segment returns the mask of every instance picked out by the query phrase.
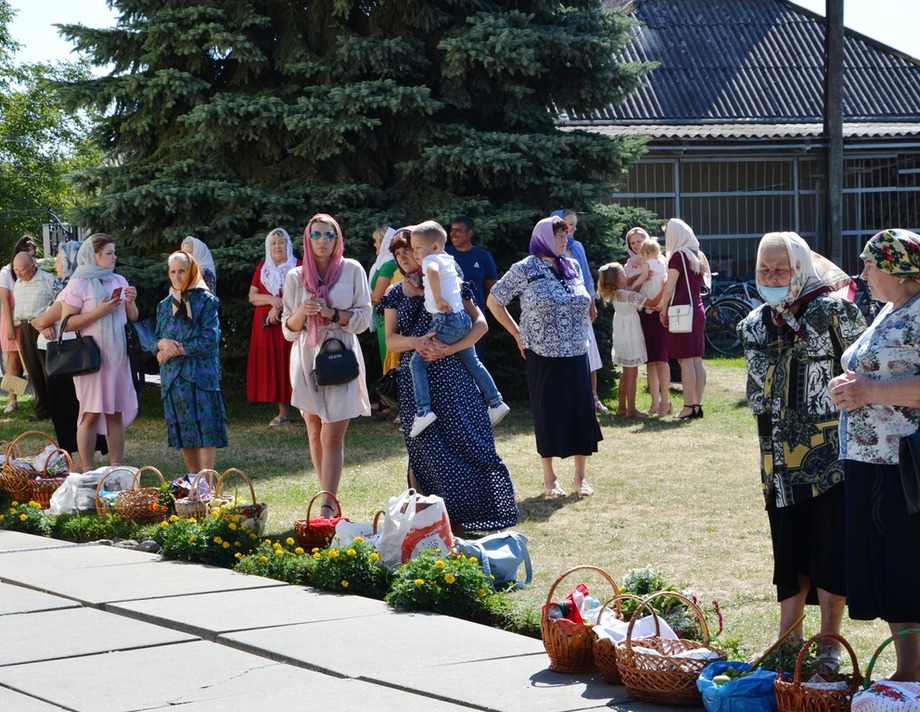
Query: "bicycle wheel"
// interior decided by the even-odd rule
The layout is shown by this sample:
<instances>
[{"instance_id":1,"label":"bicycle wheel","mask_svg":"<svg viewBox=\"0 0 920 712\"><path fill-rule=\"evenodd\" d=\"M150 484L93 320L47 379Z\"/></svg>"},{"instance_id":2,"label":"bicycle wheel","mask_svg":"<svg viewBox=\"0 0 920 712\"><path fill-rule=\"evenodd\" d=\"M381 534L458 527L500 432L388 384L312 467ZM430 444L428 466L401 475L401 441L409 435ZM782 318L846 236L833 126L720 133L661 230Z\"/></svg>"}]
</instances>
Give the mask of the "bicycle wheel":
<instances>
[{"instance_id":1,"label":"bicycle wheel","mask_svg":"<svg viewBox=\"0 0 920 712\"><path fill-rule=\"evenodd\" d=\"M705 339L709 347L721 354L731 356L740 356L743 352L742 346L737 334L737 326L752 310L751 305L742 300L734 298L724 298L708 305L705 311L706 322L705 331Z\"/></svg>"}]
</instances>

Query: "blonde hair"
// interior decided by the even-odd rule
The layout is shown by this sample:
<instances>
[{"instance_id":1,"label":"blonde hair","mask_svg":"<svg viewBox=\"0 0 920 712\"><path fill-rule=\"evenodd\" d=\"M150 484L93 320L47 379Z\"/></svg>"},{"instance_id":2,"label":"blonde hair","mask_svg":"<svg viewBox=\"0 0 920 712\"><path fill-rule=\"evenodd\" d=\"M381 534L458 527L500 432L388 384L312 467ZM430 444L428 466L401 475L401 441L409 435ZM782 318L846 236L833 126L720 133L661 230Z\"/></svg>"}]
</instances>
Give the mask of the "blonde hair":
<instances>
[{"instance_id":1,"label":"blonde hair","mask_svg":"<svg viewBox=\"0 0 920 712\"><path fill-rule=\"evenodd\" d=\"M430 244L437 243L442 247L446 246L447 234L443 227L437 222L428 220L416 225L411 232L412 236L420 236Z\"/></svg>"},{"instance_id":2,"label":"blonde hair","mask_svg":"<svg viewBox=\"0 0 920 712\"><path fill-rule=\"evenodd\" d=\"M620 280L620 275L625 276L625 269L619 262L614 262L603 265L599 270L596 288L599 296L607 303L614 301L614 295L619 288L617 285Z\"/></svg>"},{"instance_id":3,"label":"blonde hair","mask_svg":"<svg viewBox=\"0 0 920 712\"><path fill-rule=\"evenodd\" d=\"M647 257L651 255L656 257L661 254L661 248L660 243L655 239L650 237L645 239L640 246L640 254Z\"/></svg>"},{"instance_id":4,"label":"blonde hair","mask_svg":"<svg viewBox=\"0 0 920 712\"><path fill-rule=\"evenodd\" d=\"M379 244L383 239L385 235L387 230L387 226L380 226L373 230L372 234L372 238L375 244Z\"/></svg>"}]
</instances>

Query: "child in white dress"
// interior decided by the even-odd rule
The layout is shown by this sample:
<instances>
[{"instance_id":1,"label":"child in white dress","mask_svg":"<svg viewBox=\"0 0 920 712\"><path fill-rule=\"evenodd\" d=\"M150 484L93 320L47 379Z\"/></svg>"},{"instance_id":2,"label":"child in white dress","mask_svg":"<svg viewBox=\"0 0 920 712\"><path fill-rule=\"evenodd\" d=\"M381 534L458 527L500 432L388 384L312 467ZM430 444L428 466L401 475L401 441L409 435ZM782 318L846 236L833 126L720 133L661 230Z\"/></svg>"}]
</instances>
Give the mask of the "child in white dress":
<instances>
[{"instance_id":1,"label":"child in white dress","mask_svg":"<svg viewBox=\"0 0 920 712\"><path fill-rule=\"evenodd\" d=\"M661 254L660 245L656 239L648 237L640 245L635 263L642 271L631 286L648 299L653 300L661 294L667 277L667 259ZM670 413L670 365L665 361L649 361L646 366L648 387L652 400L648 415L664 415ZM652 309L646 307L646 312L651 313Z\"/></svg>"},{"instance_id":2,"label":"child in white dress","mask_svg":"<svg viewBox=\"0 0 920 712\"><path fill-rule=\"evenodd\" d=\"M618 392L618 405L617 414L630 418L646 418L647 414L636 409L636 398L638 367L647 361L646 347L637 311L643 307L656 305L661 297L649 300L641 294L627 289L627 279L624 267L618 263L610 263L600 268L597 283L597 290L600 297L606 302L614 305L612 359L614 364L623 367Z\"/></svg>"}]
</instances>

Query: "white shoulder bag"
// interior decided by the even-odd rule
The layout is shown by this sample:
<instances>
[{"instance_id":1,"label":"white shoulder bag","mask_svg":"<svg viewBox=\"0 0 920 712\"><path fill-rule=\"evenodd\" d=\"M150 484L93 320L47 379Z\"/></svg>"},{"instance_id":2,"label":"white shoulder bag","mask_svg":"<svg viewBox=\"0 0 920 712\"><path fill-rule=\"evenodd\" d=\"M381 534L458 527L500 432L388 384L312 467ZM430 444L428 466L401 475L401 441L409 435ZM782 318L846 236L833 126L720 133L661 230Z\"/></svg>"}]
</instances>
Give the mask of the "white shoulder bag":
<instances>
[{"instance_id":1,"label":"white shoulder bag","mask_svg":"<svg viewBox=\"0 0 920 712\"><path fill-rule=\"evenodd\" d=\"M682 252L680 255L684 266L684 276L688 291L689 303L685 305L673 305L673 301L676 294L676 287L671 296L671 302L668 309L668 330L672 333L691 333L693 324L693 301L692 294L689 283L689 274L685 257Z\"/></svg>"}]
</instances>

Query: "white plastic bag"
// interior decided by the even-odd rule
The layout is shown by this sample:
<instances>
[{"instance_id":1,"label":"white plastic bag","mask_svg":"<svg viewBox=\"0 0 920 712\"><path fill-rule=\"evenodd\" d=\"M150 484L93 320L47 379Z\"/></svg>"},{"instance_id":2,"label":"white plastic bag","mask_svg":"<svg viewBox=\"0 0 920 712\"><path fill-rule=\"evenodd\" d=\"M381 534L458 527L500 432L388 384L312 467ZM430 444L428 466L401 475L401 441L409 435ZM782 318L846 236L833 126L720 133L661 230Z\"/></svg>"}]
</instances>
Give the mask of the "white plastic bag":
<instances>
[{"instance_id":1,"label":"white plastic bag","mask_svg":"<svg viewBox=\"0 0 920 712\"><path fill-rule=\"evenodd\" d=\"M344 548L349 544L359 537L363 538L366 544L370 546L377 546L380 535L375 533L375 525L349 521L343 518L338 521L335 527L335 533L330 543L330 547L337 548Z\"/></svg>"},{"instance_id":2,"label":"white plastic bag","mask_svg":"<svg viewBox=\"0 0 920 712\"><path fill-rule=\"evenodd\" d=\"M417 494L415 490L410 488L401 495L390 499L386 508L384 525L377 546L383 565L391 569L409 560L425 549L438 549L445 557L454 545L454 541L444 500L436 495L424 496Z\"/></svg>"},{"instance_id":3,"label":"white plastic bag","mask_svg":"<svg viewBox=\"0 0 920 712\"><path fill-rule=\"evenodd\" d=\"M122 470L106 480L106 488L113 491L127 489L131 487L137 468L124 466L107 466L85 473L74 473L69 475L61 485L51 496L48 511L50 515L71 514L78 512L94 512L96 507L96 489L100 479L113 470Z\"/></svg>"}]
</instances>

